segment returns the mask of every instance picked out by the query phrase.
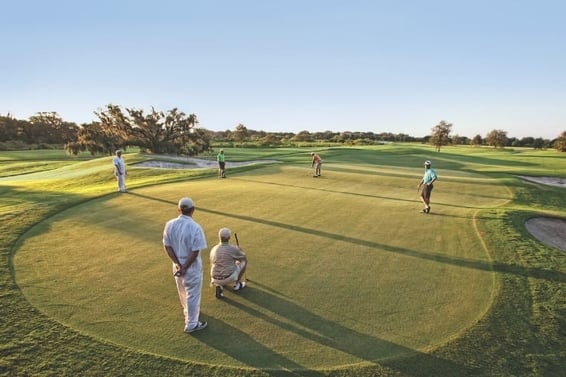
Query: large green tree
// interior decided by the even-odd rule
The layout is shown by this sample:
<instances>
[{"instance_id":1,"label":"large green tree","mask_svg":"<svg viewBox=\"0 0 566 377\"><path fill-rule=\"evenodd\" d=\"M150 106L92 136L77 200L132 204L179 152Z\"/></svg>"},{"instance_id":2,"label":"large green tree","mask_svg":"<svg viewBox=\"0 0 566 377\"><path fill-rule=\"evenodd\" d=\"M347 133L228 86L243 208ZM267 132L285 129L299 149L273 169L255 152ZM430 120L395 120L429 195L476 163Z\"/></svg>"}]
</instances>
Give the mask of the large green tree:
<instances>
[{"instance_id":1,"label":"large green tree","mask_svg":"<svg viewBox=\"0 0 566 377\"><path fill-rule=\"evenodd\" d=\"M91 153L91 155L102 154L111 154L118 148L123 145L123 139L111 130L105 128L98 122L94 122L87 124L83 124L77 133L77 141L65 144L65 150L71 154L76 155L83 151L87 151Z\"/></svg>"},{"instance_id":2,"label":"large green tree","mask_svg":"<svg viewBox=\"0 0 566 377\"><path fill-rule=\"evenodd\" d=\"M79 127L74 123L70 122L66 122L55 112L39 112L29 118L29 120L18 120L14 118L9 114L6 116L0 116L0 141L16 141L28 144L64 144L76 140L77 134Z\"/></svg>"},{"instance_id":3,"label":"large green tree","mask_svg":"<svg viewBox=\"0 0 566 377\"><path fill-rule=\"evenodd\" d=\"M0 142L12 141L19 140L20 130L23 128L22 123L25 123L25 121L18 120L14 118L10 113L5 116L0 116Z\"/></svg>"},{"instance_id":4,"label":"large green tree","mask_svg":"<svg viewBox=\"0 0 566 377\"><path fill-rule=\"evenodd\" d=\"M249 133L247 127L243 124L241 123L236 126L235 130L232 135L233 136L235 141L240 143L246 141L248 137Z\"/></svg>"},{"instance_id":5,"label":"large green tree","mask_svg":"<svg viewBox=\"0 0 566 377\"><path fill-rule=\"evenodd\" d=\"M470 140L471 145L476 146L480 146L482 143L482 139L481 135L477 134Z\"/></svg>"},{"instance_id":6,"label":"large green tree","mask_svg":"<svg viewBox=\"0 0 566 377\"><path fill-rule=\"evenodd\" d=\"M57 112L39 112L29 118L28 128L31 142L36 143L59 144L65 144L76 140L79 127L74 123L64 121Z\"/></svg>"},{"instance_id":7,"label":"large green tree","mask_svg":"<svg viewBox=\"0 0 566 377\"><path fill-rule=\"evenodd\" d=\"M495 130L493 130L488 133L485 138L487 144L496 148L502 148L506 145L507 141L507 132L499 129Z\"/></svg>"},{"instance_id":8,"label":"large green tree","mask_svg":"<svg viewBox=\"0 0 566 377\"><path fill-rule=\"evenodd\" d=\"M123 110L120 106L108 105L105 110L95 112L100 121L87 127L79 132L79 146L74 146L73 150L87 149L93 153L101 152L106 153L111 152L117 148L126 148L130 146L139 146L141 150L153 153L167 153L195 155L210 148L208 135L197 128L199 122L195 114L187 115L175 108L166 112L158 111L153 108L147 115L143 110L131 108Z\"/></svg>"},{"instance_id":9,"label":"large green tree","mask_svg":"<svg viewBox=\"0 0 566 377\"><path fill-rule=\"evenodd\" d=\"M312 141L313 139L309 131L305 130L299 132L291 139L298 142L303 142Z\"/></svg>"},{"instance_id":10,"label":"large green tree","mask_svg":"<svg viewBox=\"0 0 566 377\"><path fill-rule=\"evenodd\" d=\"M443 120L438 124L432 128L432 134L429 140L430 143L434 145L437 152L440 152L441 146L450 144L450 136L452 124L446 122Z\"/></svg>"},{"instance_id":11,"label":"large green tree","mask_svg":"<svg viewBox=\"0 0 566 377\"><path fill-rule=\"evenodd\" d=\"M566 131L563 131L557 139L555 140L554 145L555 149L560 152L566 152Z\"/></svg>"}]
</instances>

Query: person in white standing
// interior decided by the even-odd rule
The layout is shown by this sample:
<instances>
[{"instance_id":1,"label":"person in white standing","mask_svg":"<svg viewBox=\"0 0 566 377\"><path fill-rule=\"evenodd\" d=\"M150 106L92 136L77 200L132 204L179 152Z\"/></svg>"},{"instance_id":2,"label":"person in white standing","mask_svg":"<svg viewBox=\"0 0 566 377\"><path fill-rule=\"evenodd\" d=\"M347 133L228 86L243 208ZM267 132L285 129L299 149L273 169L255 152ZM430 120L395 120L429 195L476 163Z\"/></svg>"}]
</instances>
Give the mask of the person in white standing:
<instances>
[{"instance_id":1,"label":"person in white standing","mask_svg":"<svg viewBox=\"0 0 566 377\"><path fill-rule=\"evenodd\" d=\"M118 191L123 193L126 192L125 180L126 172L126 168L125 163L122 157L122 150L118 150L114 153L116 154L113 160L114 169L114 173L116 177L118 185Z\"/></svg>"},{"instance_id":2,"label":"person in white standing","mask_svg":"<svg viewBox=\"0 0 566 377\"><path fill-rule=\"evenodd\" d=\"M192 199L186 197L179 200L178 205L179 216L166 222L163 233L163 243L166 254L173 263L173 273L185 319L184 332L189 333L207 328L207 322L199 320L203 274L202 261L200 251L207 248L206 238L202 227L192 219L195 208Z\"/></svg>"}]
</instances>

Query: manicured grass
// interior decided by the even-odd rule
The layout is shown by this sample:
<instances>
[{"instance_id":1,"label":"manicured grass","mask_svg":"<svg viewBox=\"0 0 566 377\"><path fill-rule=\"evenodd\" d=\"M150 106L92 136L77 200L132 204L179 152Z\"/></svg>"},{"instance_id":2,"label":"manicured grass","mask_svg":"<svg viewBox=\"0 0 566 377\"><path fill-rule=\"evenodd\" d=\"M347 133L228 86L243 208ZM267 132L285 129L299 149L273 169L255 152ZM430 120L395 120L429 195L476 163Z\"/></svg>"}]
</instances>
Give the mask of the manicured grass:
<instances>
[{"instance_id":1,"label":"manicured grass","mask_svg":"<svg viewBox=\"0 0 566 377\"><path fill-rule=\"evenodd\" d=\"M456 375L475 374L544 375L563 366L559 346L565 344L559 329L564 320L560 289L564 284L564 255L526 236L521 220L536 210L560 215L563 192L558 188L544 188L545 196L538 195L539 185L525 184L507 173L565 174L564 161L547 152L505 154L490 150L447 148L440 154L432 154L429 148L405 145L374 148L339 148L321 152L325 161L322 179L310 178L308 150L284 150L279 157L287 163L254 169L230 169L228 179L191 179L204 173L130 168L131 194L99 196L114 189L115 183L106 179L108 161L95 160L19 179L0 179L0 188L15 198L2 214L10 223L12 234L3 236L14 256L14 274L3 278L3 299L22 309L28 306L14 285L14 278L30 303L42 312L36 320L18 314L21 310L8 312L16 326L1 329L10 339L35 338L34 322L47 320L64 337L79 338L76 344L88 344L107 361L94 372L128 370L131 375L156 374L155 370L187 370L196 375L284 374L286 369L313 375ZM181 195L193 196L198 208L195 217L205 228L210 247L216 242L216 229L226 225L237 231L242 245L250 255L250 288L221 302L213 298L212 289L204 288L202 314L211 327L191 338L183 335L181 313L160 238L164 222L175 215L175 202ZM441 178L433 193L433 214L419 215L416 191L423 158L432 158ZM72 362L86 352L64 343L55 345L70 355L56 363L46 360L42 363L57 374L85 371L85 365ZM23 341L3 345L7 356L33 352ZM7 357L5 371L32 371L36 366ZM120 352L133 353L147 368L121 364ZM56 341L50 330L37 333L52 345ZM17 242L15 237L43 218ZM180 179L184 182L154 185ZM53 319L73 329L61 328ZM40 203L39 211L28 213ZM256 151L263 159L266 151Z\"/></svg>"}]
</instances>

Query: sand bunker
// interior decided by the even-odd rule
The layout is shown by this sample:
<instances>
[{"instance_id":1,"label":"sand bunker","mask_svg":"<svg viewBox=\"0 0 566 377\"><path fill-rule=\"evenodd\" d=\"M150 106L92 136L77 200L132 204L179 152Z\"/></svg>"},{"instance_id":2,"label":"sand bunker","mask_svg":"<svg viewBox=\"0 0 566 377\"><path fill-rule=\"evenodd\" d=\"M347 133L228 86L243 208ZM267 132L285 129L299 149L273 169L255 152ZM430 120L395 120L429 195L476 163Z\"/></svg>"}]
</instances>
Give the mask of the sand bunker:
<instances>
[{"instance_id":1,"label":"sand bunker","mask_svg":"<svg viewBox=\"0 0 566 377\"><path fill-rule=\"evenodd\" d=\"M541 217L529 219L525 224L528 231L536 238L547 245L555 247L563 251L566 251L566 220L557 218ZM541 177L519 176L521 178L528 181L553 186L566 188L566 179L558 177Z\"/></svg>"},{"instance_id":2,"label":"sand bunker","mask_svg":"<svg viewBox=\"0 0 566 377\"><path fill-rule=\"evenodd\" d=\"M532 235L545 244L551 246L555 247L563 251L566 251L566 220L557 218L541 217L528 219L525 224L527 229Z\"/></svg>"},{"instance_id":3,"label":"sand bunker","mask_svg":"<svg viewBox=\"0 0 566 377\"><path fill-rule=\"evenodd\" d=\"M218 168L218 163L214 160L208 160L189 157L166 156L166 160L176 160L180 162L167 161L156 159L140 163L135 165L137 167L156 168L175 169L187 169L210 168ZM254 160L256 161L233 162L226 162L226 168L244 166L256 164L266 164L277 163L280 161L272 160Z\"/></svg>"},{"instance_id":4,"label":"sand bunker","mask_svg":"<svg viewBox=\"0 0 566 377\"><path fill-rule=\"evenodd\" d=\"M566 179L558 177L540 177L522 176L518 176L521 178L528 181L548 185L559 187L563 187L566 188Z\"/></svg>"}]
</instances>

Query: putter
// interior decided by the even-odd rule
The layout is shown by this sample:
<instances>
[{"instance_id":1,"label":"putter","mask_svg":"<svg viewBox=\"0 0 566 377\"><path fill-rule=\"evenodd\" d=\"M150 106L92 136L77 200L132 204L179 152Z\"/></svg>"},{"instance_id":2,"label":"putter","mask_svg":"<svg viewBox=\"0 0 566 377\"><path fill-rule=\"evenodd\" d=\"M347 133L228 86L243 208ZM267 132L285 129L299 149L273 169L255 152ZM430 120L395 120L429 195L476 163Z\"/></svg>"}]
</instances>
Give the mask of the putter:
<instances>
[{"instance_id":1,"label":"putter","mask_svg":"<svg viewBox=\"0 0 566 377\"><path fill-rule=\"evenodd\" d=\"M240 247L239 240L237 234L238 233L234 233L234 237L236 241L237 246ZM247 274L247 270L244 274L244 278L243 279L244 281L248 281Z\"/></svg>"}]
</instances>

